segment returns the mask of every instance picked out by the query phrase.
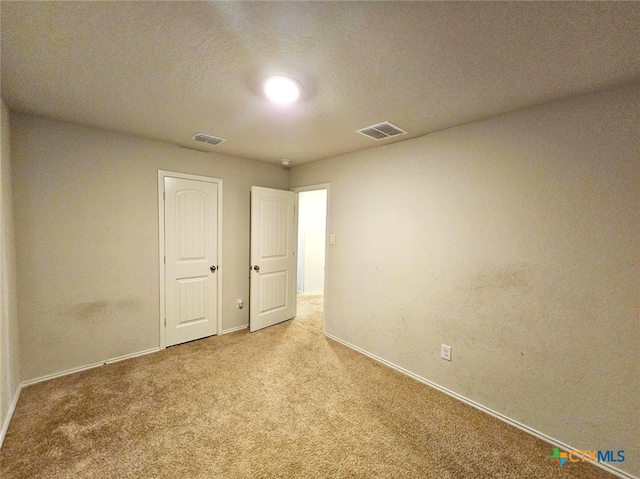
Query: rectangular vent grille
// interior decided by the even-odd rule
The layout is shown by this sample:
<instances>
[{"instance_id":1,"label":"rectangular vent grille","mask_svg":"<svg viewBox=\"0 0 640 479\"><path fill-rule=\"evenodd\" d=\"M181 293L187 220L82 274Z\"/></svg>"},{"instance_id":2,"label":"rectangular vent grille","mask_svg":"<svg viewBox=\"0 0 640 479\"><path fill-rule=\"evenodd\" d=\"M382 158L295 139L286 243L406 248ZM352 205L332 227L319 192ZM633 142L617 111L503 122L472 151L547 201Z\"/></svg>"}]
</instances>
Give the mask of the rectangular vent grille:
<instances>
[{"instance_id":1,"label":"rectangular vent grille","mask_svg":"<svg viewBox=\"0 0 640 479\"><path fill-rule=\"evenodd\" d=\"M210 144L214 145L218 145L227 140L210 135L201 133L196 133L192 138L193 140Z\"/></svg>"},{"instance_id":2,"label":"rectangular vent grille","mask_svg":"<svg viewBox=\"0 0 640 479\"><path fill-rule=\"evenodd\" d=\"M359 133L373 139L377 141L396 136L402 135L407 133L407 132L387 121L368 127L356 131Z\"/></svg>"}]
</instances>

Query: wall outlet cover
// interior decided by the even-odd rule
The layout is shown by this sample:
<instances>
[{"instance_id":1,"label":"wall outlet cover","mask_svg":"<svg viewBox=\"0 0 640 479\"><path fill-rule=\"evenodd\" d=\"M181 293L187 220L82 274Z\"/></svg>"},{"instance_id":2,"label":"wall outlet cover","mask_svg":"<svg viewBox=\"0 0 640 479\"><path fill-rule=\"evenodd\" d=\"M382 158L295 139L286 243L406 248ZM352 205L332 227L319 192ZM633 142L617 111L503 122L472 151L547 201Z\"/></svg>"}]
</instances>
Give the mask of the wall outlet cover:
<instances>
[{"instance_id":1,"label":"wall outlet cover","mask_svg":"<svg viewBox=\"0 0 640 479\"><path fill-rule=\"evenodd\" d=\"M441 358L447 360L447 361L451 361L451 346L450 346L443 344L441 346Z\"/></svg>"}]
</instances>

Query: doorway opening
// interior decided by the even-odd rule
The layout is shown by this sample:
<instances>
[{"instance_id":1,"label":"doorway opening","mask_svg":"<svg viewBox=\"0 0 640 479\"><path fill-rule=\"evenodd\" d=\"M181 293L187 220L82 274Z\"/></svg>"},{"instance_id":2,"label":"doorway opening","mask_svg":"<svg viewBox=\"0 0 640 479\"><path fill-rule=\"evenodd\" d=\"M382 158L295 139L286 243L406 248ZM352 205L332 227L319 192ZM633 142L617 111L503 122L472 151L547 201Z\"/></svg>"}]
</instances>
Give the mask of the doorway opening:
<instances>
[{"instance_id":1,"label":"doorway opening","mask_svg":"<svg viewBox=\"0 0 640 479\"><path fill-rule=\"evenodd\" d=\"M297 295L296 320L309 327L324 332L324 300L327 223L328 190L326 186L318 186L301 189L295 189L298 193L297 265L297 278L296 289Z\"/></svg>"}]
</instances>

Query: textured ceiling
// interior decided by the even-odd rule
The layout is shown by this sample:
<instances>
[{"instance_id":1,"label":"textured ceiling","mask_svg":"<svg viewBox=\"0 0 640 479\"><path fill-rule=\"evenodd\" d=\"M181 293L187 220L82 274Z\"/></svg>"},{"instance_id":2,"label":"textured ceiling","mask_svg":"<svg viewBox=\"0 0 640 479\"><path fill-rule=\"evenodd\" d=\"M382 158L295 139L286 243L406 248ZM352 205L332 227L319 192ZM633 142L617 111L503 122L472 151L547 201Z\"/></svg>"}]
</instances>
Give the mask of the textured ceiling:
<instances>
[{"instance_id":1,"label":"textured ceiling","mask_svg":"<svg viewBox=\"0 0 640 479\"><path fill-rule=\"evenodd\" d=\"M184 146L270 162L290 159L294 165L397 141L557 99L640 80L640 2L258 2L13 2L1 1L2 96L11 109L158 139ZM269 73L287 74L304 84L303 101L286 107L270 105L259 92L260 81ZM410 132L404 136L376 142L358 134L355 130L387 120ZM197 131L227 139L217 148L190 140Z\"/></svg>"}]
</instances>

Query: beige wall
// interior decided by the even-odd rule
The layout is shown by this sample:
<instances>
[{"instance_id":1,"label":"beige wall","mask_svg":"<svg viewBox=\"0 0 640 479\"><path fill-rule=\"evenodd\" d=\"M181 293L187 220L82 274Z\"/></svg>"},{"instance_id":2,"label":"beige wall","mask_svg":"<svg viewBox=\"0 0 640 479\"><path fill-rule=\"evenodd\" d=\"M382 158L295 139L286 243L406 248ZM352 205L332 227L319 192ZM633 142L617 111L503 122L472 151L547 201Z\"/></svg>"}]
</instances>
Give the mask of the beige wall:
<instances>
[{"instance_id":1,"label":"beige wall","mask_svg":"<svg viewBox=\"0 0 640 479\"><path fill-rule=\"evenodd\" d=\"M336 233L336 245L329 246L327 262L326 332L567 444L578 448L626 450L627 462L615 465L636 475L640 474L639 418L640 376L640 85L553 104L455 128L415 139L292 168L291 188L330 182L329 233ZM441 343L452 345L452 363L439 358Z\"/></svg>"},{"instance_id":2,"label":"beige wall","mask_svg":"<svg viewBox=\"0 0 640 479\"><path fill-rule=\"evenodd\" d=\"M16 113L12 113L11 129L13 148L16 229L18 238L20 341L22 356L22 379L27 380L158 347L159 343L159 295L157 173L158 169L222 178L224 191L223 230L223 289L222 298L223 330L247 325L249 309L237 310L236 298L248 299L249 236L249 197L251 185L288 189L288 173L279 166L209 153L203 153L141 138Z\"/></svg>"},{"instance_id":3,"label":"beige wall","mask_svg":"<svg viewBox=\"0 0 640 479\"><path fill-rule=\"evenodd\" d=\"M4 436L5 429L8 425L9 411L16 396L20 381L17 303L17 290L15 252L15 239L11 175L11 160L9 112L0 98L1 109L0 132L0 444Z\"/></svg>"}]
</instances>

